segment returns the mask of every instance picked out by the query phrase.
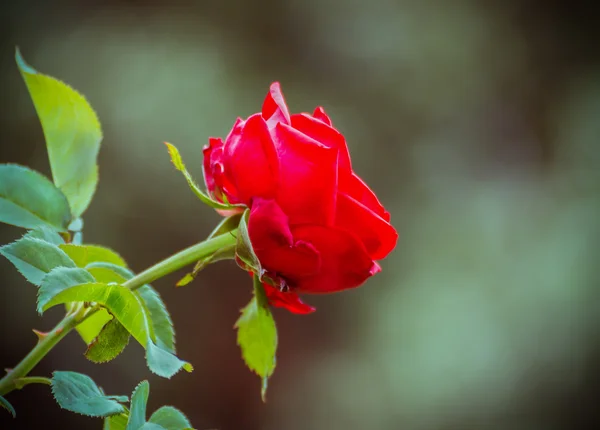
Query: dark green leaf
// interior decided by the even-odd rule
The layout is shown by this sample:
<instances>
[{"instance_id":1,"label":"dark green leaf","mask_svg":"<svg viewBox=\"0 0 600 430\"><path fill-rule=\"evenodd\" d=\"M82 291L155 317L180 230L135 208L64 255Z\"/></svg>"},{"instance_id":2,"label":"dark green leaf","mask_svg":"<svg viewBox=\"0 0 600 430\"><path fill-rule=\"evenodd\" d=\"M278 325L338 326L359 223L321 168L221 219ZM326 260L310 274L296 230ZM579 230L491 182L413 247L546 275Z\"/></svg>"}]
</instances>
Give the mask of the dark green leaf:
<instances>
[{"instance_id":1,"label":"dark green leaf","mask_svg":"<svg viewBox=\"0 0 600 430\"><path fill-rule=\"evenodd\" d=\"M96 162L102 138L101 127L95 112L83 96L66 84L56 79L39 73L25 62L17 49L16 61L29 91L42 126L47 146L54 183L65 195L70 204L73 217L78 218L88 206L94 193L98 179L98 170Z\"/></svg>"},{"instance_id":2,"label":"dark green leaf","mask_svg":"<svg viewBox=\"0 0 600 430\"><path fill-rule=\"evenodd\" d=\"M199 199L204 203L213 208L229 210L244 207L240 205L232 205L218 202L212 199L199 188L187 170L179 152L175 146L169 143L165 142L173 164L184 176L189 186Z\"/></svg>"},{"instance_id":3,"label":"dark green leaf","mask_svg":"<svg viewBox=\"0 0 600 430\"><path fill-rule=\"evenodd\" d=\"M38 286L46 274L56 267L69 267L74 268L75 264L58 246L40 239L26 236L19 240L10 244L0 247L0 254L4 255L18 270L28 281Z\"/></svg>"},{"instance_id":4,"label":"dark green leaf","mask_svg":"<svg viewBox=\"0 0 600 430\"><path fill-rule=\"evenodd\" d=\"M94 277L84 269L78 268L56 267L45 276L42 281L38 293L38 305L37 309L39 313L43 312L42 310L45 304L49 302L54 296L67 289L76 285L84 284L94 282Z\"/></svg>"},{"instance_id":5,"label":"dark green leaf","mask_svg":"<svg viewBox=\"0 0 600 430\"><path fill-rule=\"evenodd\" d=\"M0 396L0 406L8 411L13 417L14 418L16 417L16 413L14 408L4 397Z\"/></svg>"},{"instance_id":6,"label":"dark green leaf","mask_svg":"<svg viewBox=\"0 0 600 430\"><path fill-rule=\"evenodd\" d=\"M154 412L151 416L149 422L157 424L169 430L182 430L191 427L190 423L186 416L179 410L171 406L163 406Z\"/></svg>"},{"instance_id":7,"label":"dark green leaf","mask_svg":"<svg viewBox=\"0 0 600 430\"><path fill-rule=\"evenodd\" d=\"M103 247L95 245L84 245L64 244L59 246L75 263L79 267L85 267L91 263L98 262L105 262L114 264L119 266L126 267L125 261L113 250Z\"/></svg>"},{"instance_id":8,"label":"dark green leaf","mask_svg":"<svg viewBox=\"0 0 600 430\"><path fill-rule=\"evenodd\" d=\"M146 350L147 363L151 371L160 376L169 378L182 368L188 371L192 370L191 365L179 359L171 353L157 346L155 334L151 316L141 296L130 290L119 285L109 285L101 283L91 283L72 287L60 293L44 306L44 311L55 305L70 302L94 302L107 308L129 332Z\"/></svg>"},{"instance_id":9,"label":"dark green leaf","mask_svg":"<svg viewBox=\"0 0 600 430\"><path fill-rule=\"evenodd\" d=\"M138 430L146 421L146 411L149 394L149 385L148 381L142 381L135 389L132 395L131 399L129 419L126 430Z\"/></svg>"},{"instance_id":10,"label":"dark green leaf","mask_svg":"<svg viewBox=\"0 0 600 430\"><path fill-rule=\"evenodd\" d=\"M249 368L261 377L263 382L262 391L263 401L265 398L268 378L272 375L276 365L277 333L275 322L271 313L265 293L259 278L255 274L254 279L254 297L246 307L242 310L242 314L236 323L236 327L238 331L237 341L242 351L242 357Z\"/></svg>"},{"instance_id":11,"label":"dark green leaf","mask_svg":"<svg viewBox=\"0 0 600 430\"><path fill-rule=\"evenodd\" d=\"M0 168L0 222L31 229L39 227L46 226L58 231L66 231L71 218L70 208L66 198L61 191L44 176L28 168L13 164L2 164Z\"/></svg>"},{"instance_id":12,"label":"dark green leaf","mask_svg":"<svg viewBox=\"0 0 600 430\"><path fill-rule=\"evenodd\" d=\"M129 342L130 334L116 318L108 322L102 329L97 337L92 342L85 353L86 358L91 361L97 363L102 363L110 361L117 357L125 348Z\"/></svg>"},{"instance_id":13,"label":"dark green leaf","mask_svg":"<svg viewBox=\"0 0 600 430\"><path fill-rule=\"evenodd\" d=\"M54 371L52 381L52 391L57 402L61 407L70 411L94 417L104 417L125 412L125 408L118 402L126 402L128 397L122 396L105 396L92 379L85 375L76 372L62 371Z\"/></svg>"}]
</instances>

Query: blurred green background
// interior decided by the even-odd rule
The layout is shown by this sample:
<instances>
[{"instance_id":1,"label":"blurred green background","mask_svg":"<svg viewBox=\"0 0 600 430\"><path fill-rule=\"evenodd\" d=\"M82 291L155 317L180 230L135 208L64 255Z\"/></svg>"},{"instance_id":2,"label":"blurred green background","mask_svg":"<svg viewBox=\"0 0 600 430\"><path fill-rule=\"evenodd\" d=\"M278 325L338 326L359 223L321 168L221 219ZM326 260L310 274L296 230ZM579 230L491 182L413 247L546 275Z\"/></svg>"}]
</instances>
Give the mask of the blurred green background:
<instances>
[{"instance_id":1,"label":"blurred green background","mask_svg":"<svg viewBox=\"0 0 600 430\"><path fill-rule=\"evenodd\" d=\"M18 1L0 5L0 123L1 131L0 162L17 162L50 174L42 133L32 104L13 60L14 46L19 45L26 60L39 70L66 81L87 96L103 123L105 137L100 154L100 185L85 218L85 241L115 248L137 271L205 237L220 218L195 198L170 162L162 140L176 144L196 177L201 178L201 150L209 136L225 136L236 118L258 111L271 81L280 80L291 111L309 111L322 104L347 138L356 170L380 196L401 236L397 248L382 264L383 272L353 292L304 298L319 309L312 316L298 316L276 309L280 340L277 369L270 383L267 405L260 402L258 379L242 363L232 326L251 293L250 279L231 262L212 265L189 287L174 289L179 273L155 283L174 317L180 357L194 363L195 371L166 381L151 374L144 365L142 348L132 342L123 355L107 365L92 365L82 355L85 347L75 334L68 337L37 367L36 374L47 375L55 369L89 373L110 394L128 394L142 378L151 381L150 410L169 403L184 411L197 429L243 430L484 429L546 430L592 428L600 422L597 406L600 392L600 249L600 63L597 18L585 2L537 1L292 0L228 1ZM0 262L0 366L12 367L36 343L31 328L48 329L61 317L58 308L42 319L35 313L35 287L26 283L4 258ZM46 386L31 386L8 397L17 409L17 420L0 413L0 429L101 429L100 421L59 410ZM1 225L0 243L12 242L23 231Z\"/></svg>"}]
</instances>

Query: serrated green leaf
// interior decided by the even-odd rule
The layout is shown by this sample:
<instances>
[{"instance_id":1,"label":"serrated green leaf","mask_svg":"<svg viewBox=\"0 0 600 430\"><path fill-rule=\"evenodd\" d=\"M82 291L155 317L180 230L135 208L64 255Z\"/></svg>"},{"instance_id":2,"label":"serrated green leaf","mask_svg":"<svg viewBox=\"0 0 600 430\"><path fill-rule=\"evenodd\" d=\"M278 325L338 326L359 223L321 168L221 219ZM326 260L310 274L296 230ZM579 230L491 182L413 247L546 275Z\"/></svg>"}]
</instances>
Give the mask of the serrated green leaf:
<instances>
[{"instance_id":1,"label":"serrated green leaf","mask_svg":"<svg viewBox=\"0 0 600 430\"><path fill-rule=\"evenodd\" d=\"M0 247L0 253L7 258L28 281L38 286L46 274L56 267L75 267L75 263L56 245L34 237L27 236L10 244Z\"/></svg>"},{"instance_id":2,"label":"serrated green leaf","mask_svg":"<svg viewBox=\"0 0 600 430\"><path fill-rule=\"evenodd\" d=\"M227 210L238 209L242 210L246 207L242 205L232 205L218 202L212 199L199 188L187 170L179 152L175 146L169 143L165 142L172 162L176 169L180 171L184 176L190 188L203 203L213 208Z\"/></svg>"},{"instance_id":3,"label":"serrated green leaf","mask_svg":"<svg viewBox=\"0 0 600 430\"><path fill-rule=\"evenodd\" d=\"M65 243L63 237L53 229L46 226L42 226L28 232L24 237L29 237L38 239L43 240L52 244L58 246Z\"/></svg>"},{"instance_id":4,"label":"serrated green leaf","mask_svg":"<svg viewBox=\"0 0 600 430\"><path fill-rule=\"evenodd\" d=\"M96 162L102 138L101 127L95 112L83 96L65 83L49 76L40 74L25 62L17 49L16 61L29 92L41 123L47 146L51 168L55 184L65 195L70 205L73 218L79 217L88 206L94 193L98 179L98 170Z\"/></svg>"},{"instance_id":5,"label":"serrated green leaf","mask_svg":"<svg viewBox=\"0 0 600 430\"><path fill-rule=\"evenodd\" d=\"M103 306L111 313L146 350L146 358L149 369L156 374L169 379L182 368L191 372L191 366L171 353L157 346L155 333L150 314L141 296L130 290L119 285L109 285L101 283L90 283L75 286L65 290L58 294L43 307L44 311L55 305L71 302L94 302Z\"/></svg>"},{"instance_id":6,"label":"serrated green leaf","mask_svg":"<svg viewBox=\"0 0 600 430\"><path fill-rule=\"evenodd\" d=\"M74 286L62 291L45 304L42 309L44 311L56 305L71 302L94 302L106 307L127 329L136 339L139 343L145 346L148 338L154 340L154 334L148 316L141 305L140 300L132 291L119 285L109 285L101 283L88 283Z\"/></svg>"},{"instance_id":7,"label":"serrated green leaf","mask_svg":"<svg viewBox=\"0 0 600 430\"><path fill-rule=\"evenodd\" d=\"M94 282L93 276L84 269L78 268L56 267L49 272L42 280L38 293L38 305L37 309L39 313L43 312L42 310L45 304L49 302L54 296L67 289L76 285L84 284Z\"/></svg>"},{"instance_id":8,"label":"serrated green leaf","mask_svg":"<svg viewBox=\"0 0 600 430\"><path fill-rule=\"evenodd\" d=\"M140 296L148 310L156 338L156 344L160 347L172 353L175 353L175 335L172 320L158 292L149 285L145 285L133 292ZM98 282L103 282L107 283L114 282L121 284L125 281L130 279L134 276L132 272L125 268L107 263L94 263L89 265L87 270L95 277Z\"/></svg>"},{"instance_id":9,"label":"serrated green leaf","mask_svg":"<svg viewBox=\"0 0 600 430\"><path fill-rule=\"evenodd\" d=\"M85 268L95 278L97 282L108 283L124 284L129 278L117 273L114 268L128 270L109 263L92 263Z\"/></svg>"},{"instance_id":10,"label":"serrated green leaf","mask_svg":"<svg viewBox=\"0 0 600 430\"><path fill-rule=\"evenodd\" d=\"M118 402L127 402L127 396L105 396L100 389L91 378L86 375L80 373L67 371L54 371L52 379L52 392L57 402L61 407L70 411L94 417L105 417L125 412L125 408Z\"/></svg>"},{"instance_id":11,"label":"serrated green leaf","mask_svg":"<svg viewBox=\"0 0 600 430\"><path fill-rule=\"evenodd\" d=\"M171 406L163 406L154 412L150 417L149 422L157 424L169 430L182 430L186 428L190 428L191 424L187 418L182 412L175 408Z\"/></svg>"},{"instance_id":12,"label":"serrated green leaf","mask_svg":"<svg viewBox=\"0 0 600 430\"><path fill-rule=\"evenodd\" d=\"M14 164L1 164L0 169L0 222L30 229L46 226L58 231L66 231L71 219L71 213L68 201L64 194L44 176L37 172L26 167Z\"/></svg>"},{"instance_id":13,"label":"serrated green leaf","mask_svg":"<svg viewBox=\"0 0 600 430\"><path fill-rule=\"evenodd\" d=\"M14 408L9 401L4 398L5 397L0 396L0 406L8 411L13 417L14 418L16 418L16 413Z\"/></svg>"},{"instance_id":14,"label":"serrated green leaf","mask_svg":"<svg viewBox=\"0 0 600 430\"><path fill-rule=\"evenodd\" d=\"M146 411L149 394L149 385L148 381L142 381L135 389L132 395L131 400L129 418L127 425L126 430L137 430L143 426L146 421Z\"/></svg>"},{"instance_id":15,"label":"serrated green leaf","mask_svg":"<svg viewBox=\"0 0 600 430\"><path fill-rule=\"evenodd\" d=\"M117 357L125 348L129 342L130 334L117 319L111 319L102 329L97 337L91 343L85 353L85 357L89 360L95 363L102 363L110 361Z\"/></svg>"},{"instance_id":16,"label":"serrated green leaf","mask_svg":"<svg viewBox=\"0 0 600 430\"><path fill-rule=\"evenodd\" d=\"M175 334L172 320L159 294L155 289L148 285L144 285L134 292L140 295L149 311L156 339L157 346L170 352L175 354Z\"/></svg>"},{"instance_id":17,"label":"serrated green leaf","mask_svg":"<svg viewBox=\"0 0 600 430\"><path fill-rule=\"evenodd\" d=\"M79 267L85 267L91 263L98 262L105 262L117 265L118 266L126 267L126 263L121 256L111 249L96 245L85 245L63 244L59 246L75 263Z\"/></svg>"},{"instance_id":18,"label":"serrated green leaf","mask_svg":"<svg viewBox=\"0 0 600 430\"><path fill-rule=\"evenodd\" d=\"M76 327L76 329L86 344L90 345L100 334L103 329L113 318L106 309L103 308L85 320ZM97 262L95 263L91 263L86 269L93 277L97 282L106 283L106 284L113 283L122 284L125 280L124 278L118 275L112 270L100 266L105 263ZM119 267L111 264L110 266ZM93 267L96 265L101 267Z\"/></svg>"},{"instance_id":19,"label":"serrated green leaf","mask_svg":"<svg viewBox=\"0 0 600 430\"><path fill-rule=\"evenodd\" d=\"M277 332L275 322L269 308L267 299L262 285L258 277L254 275L254 297L246 307L242 310L242 314L234 326L238 329L237 341L242 351L242 356L247 366L258 375L262 378L263 383L261 393L264 402L267 388L267 380L272 374L276 366Z\"/></svg>"}]
</instances>

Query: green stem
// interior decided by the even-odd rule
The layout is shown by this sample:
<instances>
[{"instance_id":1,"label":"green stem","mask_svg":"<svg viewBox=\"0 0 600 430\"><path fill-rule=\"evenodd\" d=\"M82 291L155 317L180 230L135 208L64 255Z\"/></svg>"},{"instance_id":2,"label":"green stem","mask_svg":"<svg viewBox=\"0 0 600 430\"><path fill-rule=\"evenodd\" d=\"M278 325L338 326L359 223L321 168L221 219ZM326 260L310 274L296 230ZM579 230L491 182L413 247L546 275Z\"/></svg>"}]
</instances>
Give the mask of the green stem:
<instances>
[{"instance_id":1,"label":"green stem","mask_svg":"<svg viewBox=\"0 0 600 430\"><path fill-rule=\"evenodd\" d=\"M125 282L123 286L133 290L167 275L179 269L203 259L209 257L217 251L229 248L234 248L236 244L236 232L232 231L206 240L183 250L154 265ZM21 361L18 365L7 373L0 381L0 395L4 395L17 388L14 380L24 378L55 345L80 323L89 317L99 309L95 308L84 314L83 309L75 313L69 313L46 335L38 343Z\"/></svg>"},{"instance_id":2,"label":"green stem","mask_svg":"<svg viewBox=\"0 0 600 430\"><path fill-rule=\"evenodd\" d=\"M69 313L65 316L51 331L41 338L34 348L26 355L16 367L9 371L5 377L0 380L0 395L3 395L17 388L15 384L15 380L26 376L48 352L78 324L78 314Z\"/></svg>"},{"instance_id":3,"label":"green stem","mask_svg":"<svg viewBox=\"0 0 600 430\"><path fill-rule=\"evenodd\" d=\"M236 243L236 239L235 230L215 237L199 243L183 250L160 262L131 278L122 285L125 287L134 290L142 286L165 276L179 269L203 259L209 257L217 251L235 247Z\"/></svg>"},{"instance_id":4,"label":"green stem","mask_svg":"<svg viewBox=\"0 0 600 430\"><path fill-rule=\"evenodd\" d=\"M38 384L51 385L51 379L46 377L24 377L22 378L18 378L14 380L15 384L15 385L18 389L22 389L25 386L31 384Z\"/></svg>"}]
</instances>

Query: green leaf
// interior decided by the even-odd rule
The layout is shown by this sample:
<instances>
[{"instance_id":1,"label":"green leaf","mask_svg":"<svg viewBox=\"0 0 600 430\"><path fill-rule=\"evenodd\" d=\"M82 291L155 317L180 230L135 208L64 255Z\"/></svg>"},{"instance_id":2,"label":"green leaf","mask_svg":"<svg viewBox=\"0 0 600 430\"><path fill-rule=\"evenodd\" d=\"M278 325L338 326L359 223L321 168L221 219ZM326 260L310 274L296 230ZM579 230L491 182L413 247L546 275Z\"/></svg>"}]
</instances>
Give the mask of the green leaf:
<instances>
[{"instance_id":1,"label":"green leaf","mask_svg":"<svg viewBox=\"0 0 600 430\"><path fill-rule=\"evenodd\" d=\"M98 179L98 170L96 162L102 138L101 127L96 114L84 97L68 85L54 78L39 73L26 63L17 49L16 61L32 99L41 123L47 146L54 183L65 195L70 205L73 218L79 217L88 206L94 193Z\"/></svg>"},{"instance_id":2,"label":"green leaf","mask_svg":"<svg viewBox=\"0 0 600 430\"><path fill-rule=\"evenodd\" d=\"M110 361L117 357L125 348L129 342L130 334L117 319L111 319L102 329L97 337L92 342L85 353L87 359L95 363L102 363Z\"/></svg>"},{"instance_id":3,"label":"green leaf","mask_svg":"<svg viewBox=\"0 0 600 430\"><path fill-rule=\"evenodd\" d=\"M138 429L141 430L168 430L163 427L157 424L156 424L148 422L146 423L145 423Z\"/></svg>"},{"instance_id":4,"label":"green leaf","mask_svg":"<svg viewBox=\"0 0 600 430\"><path fill-rule=\"evenodd\" d=\"M156 337L150 313L141 296L130 290L119 285L109 285L101 283L90 283L75 286L65 290L58 294L43 307L44 311L55 305L71 302L95 302L107 308L110 312L146 350L146 358L149 369L156 374L169 379L182 368L188 371L192 370L191 365L181 360L171 353L161 348L156 345Z\"/></svg>"},{"instance_id":5,"label":"green leaf","mask_svg":"<svg viewBox=\"0 0 600 430\"><path fill-rule=\"evenodd\" d=\"M140 300L132 291L119 285L109 285L101 283L85 283L87 284L77 285L64 290L55 296L43 306L43 312L56 305L71 302L94 302L106 307L127 329L136 339L139 343L145 346L148 338L153 339L154 335L151 325L149 323L149 317L141 305Z\"/></svg>"},{"instance_id":6,"label":"green leaf","mask_svg":"<svg viewBox=\"0 0 600 430\"><path fill-rule=\"evenodd\" d=\"M175 335L172 320L159 294L155 289L148 285L144 285L134 292L141 296L149 312L156 339L157 346L170 352L175 354Z\"/></svg>"},{"instance_id":7,"label":"green leaf","mask_svg":"<svg viewBox=\"0 0 600 430\"><path fill-rule=\"evenodd\" d=\"M16 413L14 408L11 404L11 403L7 401L4 397L0 396L0 406L8 411L13 417L14 418L16 418Z\"/></svg>"},{"instance_id":8,"label":"green leaf","mask_svg":"<svg viewBox=\"0 0 600 430\"><path fill-rule=\"evenodd\" d=\"M58 404L63 408L70 411L94 417L104 417L125 412L125 408L118 402L125 402L128 400L126 396L105 396L98 386L94 382L91 378L86 375L80 373L67 371L54 371L52 381L52 392Z\"/></svg>"},{"instance_id":9,"label":"green leaf","mask_svg":"<svg viewBox=\"0 0 600 430\"><path fill-rule=\"evenodd\" d=\"M103 430L126 430L127 422L129 417L128 413L124 413L105 418L104 423Z\"/></svg>"},{"instance_id":10,"label":"green leaf","mask_svg":"<svg viewBox=\"0 0 600 430\"><path fill-rule=\"evenodd\" d=\"M76 232L81 232L83 228L84 223L83 219L80 217L75 219L69 224L68 229L69 231Z\"/></svg>"},{"instance_id":11,"label":"green leaf","mask_svg":"<svg viewBox=\"0 0 600 430\"><path fill-rule=\"evenodd\" d=\"M278 340L275 322L269 308L267 299L262 285L258 277L254 275L254 297L246 307L242 310L242 314L234 326L238 329L237 341L242 351L242 356L248 367L262 378L263 383L261 394L264 402L266 394L267 381L274 371L276 363L276 352Z\"/></svg>"},{"instance_id":12,"label":"green leaf","mask_svg":"<svg viewBox=\"0 0 600 430\"><path fill-rule=\"evenodd\" d=\"M0 222L30 229L46 226L58 231L66 231L71 219L71 214L68 201L61 191L45 177L39 173L25 167L13 164L2 164L0 168Z\"/></svg>"},{"instance_id":13,"label":"green leaf","mask_svg":"<svg viewBox=\"0 0 600 430\"><path fill-rule=\"evenodd\" d=\"M191 189L202 202L213 208L229 210L239 208L246 208L242 205L232 205L218 202L212 199L199 188L187 170L179 152L175 146L169 143L165 142L172 162L177 170L179 170L183 174Z\"/></svg>"},{"instance_id":14,"label":"green leaf","mask_svg":"<svg viewBox=\"0 0 600 430\"><path fill-rule=\"evenodd\" d=\"M146 421L146 411L149 394L149 385L148 381L142 381L135 389L132 395L131 399L129 419L126 430L138 430Z\"/></svg>"},{"instance_id":15,"label":"green leaf","mask_svg":"<svg viewBox=\"0 0 600 430\"><path fill-rule=\"evenodd\" d=\"M104 307L86 319L75 327L80 336L87 345L91 344L94 340L100 333L106 324L114 318L110 314Z\"/></svg>"},{"instance_id":16,"label":"green leaf","mask_svg":"<svg viewBox=\"0 0 600 430\"><path fill-rule=\"evenodd\" d=\"M38 293L38 305L37 309L39 313L43 312L42 310L45 304L62 291L73 286L83 284L94 282L93 276L84 269L78 268L56 267L47 274L42 281Z\"/></svg>"},{"instance_id":17,"label":"green leaf","mask_svg":"<svg viewBox=\"0 0 600 430\"><path fill-rule=\"evenodd\" d=\"M25 236L21 239L10 244L0 247L0 253L8 259L28 281L38 286L46 274L56 267L75 267L75 263L58 246L40 239Z\"/></svg>"},{"instance_id":18,"label":"green leaf","mask_svg":"<svg viewBox=\"0 0 600 430\"><path fill-rule=\"evenodd\" d=\"M118 266L126 267L126 264L122 257L112 250L101 246L93 245L85 245L63 244L59 246L75 263L79 267L85 267L91 263L98 262L105 262L114 264Z\"/></svg>"},{"instance_id":19,"label":"green leaf","mask_svg":"<svg viewBox=\"0 0 600 430\"><path fill-rule=\"evenodd\" d=\"M154 412L150 417L149 422L157 424L169 430L182 430L186 428L190 428L191 424L187 418L182 412L175 408L171 406L163 406Z\"/></svg>"},{"instance_id":20,"label":"green leaf","mask_svg":"<svg viewBox=\"0 0 600 430\"><path fill-rule=\"evenodd\" d=\"M127 275L131 272L127 269L110 263L98 262L87 265L86 270L95 278L97 282L122 284L126 282L131 276ZM116 273L118 269L119 273Z\"/></svg>"},{"instance_id":21,"label":"green leaf","mask_svg":"<svg viewBox=\"0 0 600 430\"><path fill-rule=\"evenodd\" d=\"M139 295L143 301L149 313L158 346L172 353L175 353L175 335L171 318L162 299L157 291L149 285L145 285L133 292ZM121 284L130 279L134 276L132 272L125 268L107 263L94 263L88 266L88 270L95 277L98 282L103 282L108 283L113 282Z\"/></svg>"},{"instance_id":22,"label":"green leaf","mask_svg":"<svg viewBox=\"0 0 600 430\"><path fill-rule=\"evenodd\" d=\"M106 309L102 309L79 324L76 328L82 338L89 346L100 334L105 325L112 320L112 317ZM122 284L126 279L116 274L112 267L122 268L109 263L95 262L89 264L86 269L93 277L98 282L109 284L112 283ZM111 269L103 267L101 266L105 264L109 265Z\"/></svg>"},{"instance_id":23,"label":"green leaf","mask_svg":"<svg viewBox=\"0 0 600 430\"><path fill-rule=\"evenodd\" d=\"M250 270L260 276L261 278L264 273L259 260L254 251L252 245L249 235L248 222L250 211L249 209L244 212L241 218L238 229L236 251L236 255L242 263L242 268L245 270Z\"/></svg>"},{"instance_id":24,"label":"green leaf","mask_svg":"<svg viewBox=\"0 0 600 430\"><path fill-rule=\"evenodd\" d=\"M24 237L29 237L43 240L52 244L58 246L65 243L63 237L53 229L45 226L42 226L28 232Z\"/></svg>"}]
</instances>

